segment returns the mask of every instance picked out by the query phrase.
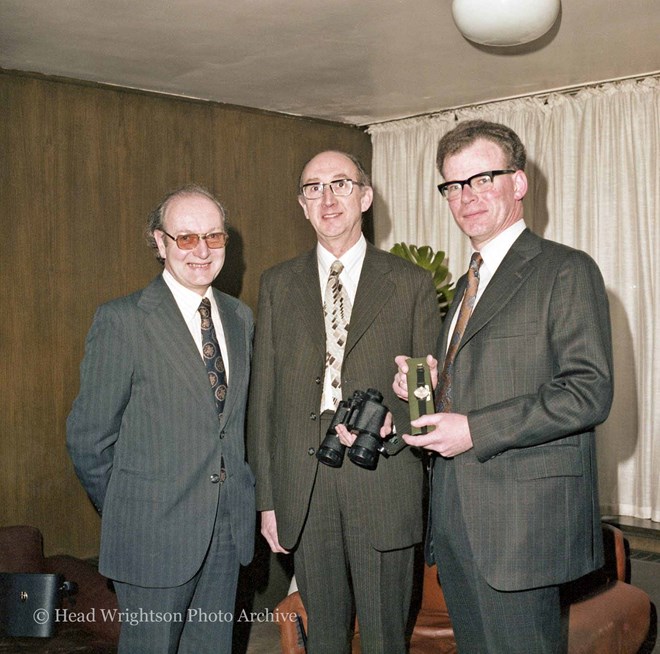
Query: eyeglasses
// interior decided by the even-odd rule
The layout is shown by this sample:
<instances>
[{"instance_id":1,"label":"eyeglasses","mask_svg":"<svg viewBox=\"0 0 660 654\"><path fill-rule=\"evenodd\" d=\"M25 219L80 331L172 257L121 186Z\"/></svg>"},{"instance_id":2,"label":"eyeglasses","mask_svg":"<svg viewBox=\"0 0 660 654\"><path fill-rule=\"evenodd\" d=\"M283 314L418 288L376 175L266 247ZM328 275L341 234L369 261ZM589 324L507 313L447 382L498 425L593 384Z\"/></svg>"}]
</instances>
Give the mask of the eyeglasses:
<instances>
[{"instance_id":1,"label":"eyeglasses","mask_svg":"<svg viewBox=\"0 0 660 654\"><path fill-rule=\"evenodd\" d=\"M192 250L196 248L199 243L200 239L205 241L209 249L217 249L225 247L229 237L228 233L220 232L213 232L205 234L182 234L175 237L171 235L162 229L160 229L164 234L176 242L177 248L184 250Z\"/></svg>"},{"instance_id":2,"label":"eyeglasses","mask_svg":"<svg viewBox=\"0 0 660 654\"><path fill-rule=\"evenodd\" d=\"M303 196L307 199L314 200L322 197L326 187L330 187L332 193L336 196L344 197L351 195L354 185L363 186L363 184L350 179L338 179L327 183L315 182L303 184L300 189Z\"/></svg>"},{"instance_id":3,"label":"eyeglasses","mask_svg":"<svg viewBox=\"0 0 660 654\"><path fill-rule=\"evenodd\" d=\"M485 192L493 188L493 178L500 175L513 173L517 171L511 169L499 170L485 171L474 175L465 180L459 180L451 181L438 185L438 189L445 199L451 201L461 197L464 186L469 185L472 191L477 194Z\"/></svg>"}]
</instances>

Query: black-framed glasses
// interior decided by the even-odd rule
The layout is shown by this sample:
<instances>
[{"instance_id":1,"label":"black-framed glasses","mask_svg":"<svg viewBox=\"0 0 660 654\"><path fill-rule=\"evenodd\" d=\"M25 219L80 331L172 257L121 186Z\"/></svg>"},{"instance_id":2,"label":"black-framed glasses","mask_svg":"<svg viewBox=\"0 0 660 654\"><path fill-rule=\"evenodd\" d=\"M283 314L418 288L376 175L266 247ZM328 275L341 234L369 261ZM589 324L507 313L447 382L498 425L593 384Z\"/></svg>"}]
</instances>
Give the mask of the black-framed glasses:
<instances>
[{"instance_id":1,"label":"black-framed glasses","mask_svg":"<svg viewBox=\"0 0 660 654\"><path fill-rule=\"evenodd\" d=\"M472 176L467 179L450 181L438 185L438 189L445 199L450 200L458 199L462 195L463 187L468 184L474 193L482 193L492 189L494 176L513 173L517 171L513 169L504 169L502 170L494 170L481 172Z\"/></svg>"},{"instance_id":2,"label":"black-framed glasses","mask_svg":"<svg viewBox=\"0 0 660 654\"><path fill-rule=\"evenodd\" d=\"M302 185L300 189L303 196L307 199L314 200L322 197L326 187L330 187L332 193L336 196L344 197L351 195L354 185L362 186L362 183L349 179L338 179L327 183L317 182L313 182Z\"/></svg>"},{"instance_id":3,"label":"black-framed glasses","mask_svg":"<svg viewBox=\"0 0 660 654\"><path fill-rule=\"evenodd\" d=\"M228 233L222 232L212 232L205 234L181 234L175 237L168 233L164 230L160 229L165 235L174 240L178 248L184 250L193 250L199 244L200 240L204 240L210 249L217 249L225 247L229 237Z\"/></svg>"}]
</instances>

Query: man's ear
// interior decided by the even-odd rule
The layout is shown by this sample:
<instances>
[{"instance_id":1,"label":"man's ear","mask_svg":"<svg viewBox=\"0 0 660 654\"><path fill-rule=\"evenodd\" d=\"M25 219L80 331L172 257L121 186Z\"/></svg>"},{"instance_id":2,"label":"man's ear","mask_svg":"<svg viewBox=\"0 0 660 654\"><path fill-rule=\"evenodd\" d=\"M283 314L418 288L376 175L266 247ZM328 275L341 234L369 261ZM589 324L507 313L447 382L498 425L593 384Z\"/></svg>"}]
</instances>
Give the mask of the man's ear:
<instances>
[{"instance_id":1,"label":"man's ear","mask_svg":"<svg viewBox=\"0 0 660 654\"><path fill-rule=\"evenodd\" d=\"M163 259L166 259L166 247L164 243L165 236L162 231L158 230L154 230L153 235L157 245L160 257Z\"/></svg>"},{"instance_id":2,"label":"man's ear","mask_svg":"<svg viewBox=\"0 0 660 654\"><path fill-rule=\"evenodd\" d=\"M300 195L298 195L298 201L302 208L306 219L309 220L309 216L308 214L307 207L304 196Z\"/></svg>"},{"instance_id":3,"label":"man's ear","mask_svg":"<svg viewBox=\"0 0 660 654\"><path fill-rule=\"evenodd\" d=\"M524 171L519 170L514 173L513 179L514 181L514 198L517 200L522 200L526 194L528 189L528 180Z\"/></svg>"},{"instance_id":4,"label":"man's ear","mask_svg":"<svg viewBox=\"0 0 660 654\"><path fill-rule=\"evenodd\" d=\"M362 192L361 201L361 209L362 213L366 212L370 207L373 201L373 190L371 186L363 186L365 187L360 187Z\"/></svg>"}]
</instances>

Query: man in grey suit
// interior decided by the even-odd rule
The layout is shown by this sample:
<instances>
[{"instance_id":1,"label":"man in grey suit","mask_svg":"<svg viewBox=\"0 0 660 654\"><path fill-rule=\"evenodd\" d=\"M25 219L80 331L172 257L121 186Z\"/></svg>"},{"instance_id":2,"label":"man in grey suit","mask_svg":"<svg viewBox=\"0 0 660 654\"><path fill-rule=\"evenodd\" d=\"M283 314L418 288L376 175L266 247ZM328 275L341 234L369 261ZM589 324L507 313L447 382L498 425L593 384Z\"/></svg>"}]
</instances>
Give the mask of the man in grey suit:
<instances>
[{"instance_id":1,"label":"man in grey suit","mask_svg":"<svg viewBox=\"0 0 660 654\"><path fill-rule=\"evenodd\" d=\"M248 416L248 458L256 473L257 508L261 511L261 531L274 552L294 552L295 576L308 616L308 653L340 654L350 651L354 598L364 654L405 652L405 628L410 604L414 545L422 538L421 492L423 471L418 452L406 448L388 459L381 458L374 471L360 467L347 458L338 469L320 463L315 456L339 401L349 399L355 390L380 390L399 430L409 429L408 408L392 393L393 358L402 348L423 355L434 344L440 320L434 288L429 274L418 267L368 244L362 233L362 213L370 207L373 195L367 174L354 156L331 151L318 154L305 165L300 178L298 199L318 238L315 249L264 272L261 283ZM341 308L351 315L339 357L343 357L340 379L333 379L330 334L326 332L323 296L338 261L342 264L338 279L346 295ZM355 436L340 428L341 443L350 446ZM333 310L326 300L326 312Z\"/></svg>"},{"instance_id":2,"label":"man in grey suit","mask_svg":"<svg viewBox=\"0 0 660 654\"><path fill-rule=\"evenodd\" d=\"M244 458L244 423L253 330L252 311L238 300L210 287L224 264L226 239L225 210L213 195L199 186L187 186L168 194L150 216L147 236L165 270L143 290L99 307L89 334L81 370L80 391L68 419L67 443L77 474L102 518L100 572L114 580L119 606L124 613L118 651L132 654L174 652L193 654L231 652L232 623L239 565L251 562L255 532L254 478Z\"/></svg>"},{"instance_id":3,"label":"man in grey suit","mask_svg":"<svg viewBox=\"0 0 660 654\"><path fill-rule=\"evenodd\" d=\"M594 428L608 416L612 395L611 333L606 291L598 267L586 253L537 237L524 226L522 200L529 184L524 173L526 152L516 133L503 125L476 120L459 124L439 141L437 164L445 183L439 186L459 227L472 241L478 286L466 328L460 327L462 296L470 297L468 275L459 280L454 301L439 337L437 359L445 362L437 392L439 412L413 422L433 429L424 436L403 436L407 442L436 453L432 472L430 545L449 608L459 652L511 654L558 653L566 649L560 614L560 585L600 567L603 559L598 499ZM393 386L399 397L407 397L405 357L396 357L399 368ZM436 379L438 362L430 358Z\"/></svg>"}]
</instances>

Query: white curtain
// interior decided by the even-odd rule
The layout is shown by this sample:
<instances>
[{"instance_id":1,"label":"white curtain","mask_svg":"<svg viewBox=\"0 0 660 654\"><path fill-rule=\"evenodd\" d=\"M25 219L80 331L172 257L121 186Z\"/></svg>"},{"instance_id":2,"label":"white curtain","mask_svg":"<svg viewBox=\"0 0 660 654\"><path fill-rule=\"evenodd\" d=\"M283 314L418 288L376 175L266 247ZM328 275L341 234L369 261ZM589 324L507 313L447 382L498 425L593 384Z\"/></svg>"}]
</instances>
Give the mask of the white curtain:
<instances>
[{"instance_id":1,"label":"white curtain","mask_svg":"<svg viewBox=\"0 0 660 654\"><path fill-rule=\"evenodd\" d=\"M370 126L373 147L374 220L377 245L385 249L400 241L445 250L454 281L468 268L469 240L456 228L446 203L435 188L442 181L435 167L435 151L439 138L462 120L478 118L504 123L517 131L527 149L530 186L525 202L525 220L533 232L588 252L599 264L608 290L614 338L615 394L611 415L598 430L600 497L603 514L619 514L660 521L660 264L660 176L658 165L660 150L660 78L648 77L642 80L610 83L576 92L515 100Z\"/></svg>"}]
</instances>

